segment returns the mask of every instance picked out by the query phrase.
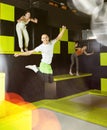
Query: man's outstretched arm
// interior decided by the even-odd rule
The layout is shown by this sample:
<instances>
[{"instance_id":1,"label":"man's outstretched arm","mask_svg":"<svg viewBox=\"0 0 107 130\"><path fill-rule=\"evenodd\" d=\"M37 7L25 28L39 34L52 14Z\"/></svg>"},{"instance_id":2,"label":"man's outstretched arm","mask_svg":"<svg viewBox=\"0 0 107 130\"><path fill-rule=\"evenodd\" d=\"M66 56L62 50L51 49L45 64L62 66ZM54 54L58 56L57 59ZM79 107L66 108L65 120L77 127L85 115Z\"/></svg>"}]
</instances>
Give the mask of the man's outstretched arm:
<instances>
[{"instance_id":1,"label":"man's outstretched arm","mask_svg":"<svg viewBox=\"0 0 107 130\"><path fill-rule=\"evenodd\" d=\"M36 51L33 50L32 50L25 52L17 53L14 55L15 57L24 56L28 56L34 53Z\"/></svg>"},{"instance_id":2,"label":"man's outstretched arm","mask_svg":"<svg viewBox=\"0 0 107 130\"><path fill-rule=\"evenodd\" d=\"M61 31L56 38L56 40L61 40L62 37L66 29L66 26L62 26L62 30Z\"/></svg>"}]
</instances>

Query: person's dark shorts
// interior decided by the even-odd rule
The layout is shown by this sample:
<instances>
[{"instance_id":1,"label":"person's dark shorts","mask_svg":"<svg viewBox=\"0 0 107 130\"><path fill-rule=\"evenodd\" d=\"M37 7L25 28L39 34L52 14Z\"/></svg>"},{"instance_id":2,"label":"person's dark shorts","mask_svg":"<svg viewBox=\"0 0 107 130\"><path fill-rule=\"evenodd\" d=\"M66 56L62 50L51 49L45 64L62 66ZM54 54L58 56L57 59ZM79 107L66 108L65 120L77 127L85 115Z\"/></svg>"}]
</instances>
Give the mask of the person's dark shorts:
<instances>
[{"instance_id":1,"label":"person's dark shorts","mask_svg":"<svg viewBox=\"0 0 107 130\"><path fill-rule=\"evenodd\" d=\"M53 82L53 74L49 74L41 73L39 70L37 73L38 77L40 77L42 81L46 83L46 82L51 83Z\"/></svg>"}]
</instances>

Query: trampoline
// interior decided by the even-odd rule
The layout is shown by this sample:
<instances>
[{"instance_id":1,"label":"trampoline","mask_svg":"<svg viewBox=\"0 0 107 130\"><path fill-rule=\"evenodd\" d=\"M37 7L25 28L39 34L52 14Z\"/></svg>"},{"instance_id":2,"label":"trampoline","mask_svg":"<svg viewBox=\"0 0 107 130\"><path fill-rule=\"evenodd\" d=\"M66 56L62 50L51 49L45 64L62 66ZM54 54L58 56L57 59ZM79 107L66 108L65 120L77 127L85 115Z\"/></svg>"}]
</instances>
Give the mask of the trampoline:
<instances>
[{"instance_id":1,"label":"trampoline","mask_svg":"<svg viewBox=\"0 0 107 130\"><path fill-rule=\"evenodd\" d=\"M107 93L102 93L101 91L95 90L89 90L91 91L87 91L80 93L68 96L63 98L57 99L53 99L47 100L47 99L32 103L33 104L16 104L6 101L1 102L0 107L0 129L3 130L17 130L15 129L22 130L71 130L107 130Z\"/></svg>"},{"instance_id":2,"label":"trampoline","mask_svg":"<svg viewBox=\"0 0 107 130\"><path fill-rule=\"evenodd\" d=\"M52 100L43 100L36 102L32 103L38 107L38 109L42 109L50 111L54 113L59 121L62 129L61 130L96 130L107 130L107 94L105 93L101 93L101 91L95 90L92 90L88 91L73 95L58 99Z\"/></svg>"}]
</instances>

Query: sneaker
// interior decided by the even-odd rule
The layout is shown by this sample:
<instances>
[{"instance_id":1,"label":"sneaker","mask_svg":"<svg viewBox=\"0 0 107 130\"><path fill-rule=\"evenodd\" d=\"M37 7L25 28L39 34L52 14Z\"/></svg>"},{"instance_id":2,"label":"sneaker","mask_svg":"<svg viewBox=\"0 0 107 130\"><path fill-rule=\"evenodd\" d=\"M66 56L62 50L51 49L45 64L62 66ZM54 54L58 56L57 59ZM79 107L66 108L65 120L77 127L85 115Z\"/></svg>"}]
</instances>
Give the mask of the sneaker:
<instances>
[{"instance_id":1,"label":"sneaker","mask_svg":"<svg viewBox=\"0 0 107 130\"><path fill-rule=\"evenodd\" d=\"M69 74L72 75L74 74L70 71Z\"/></svg>"},{"instance_id":2,"label":"sneaker","mask_svg":"<svg viewBox=\"0 0 107 130\"><path fill-rule=\"evenodd\" d=\"M25 50L26 53L28 50L28 48L23 49Z\"/></svg>"},{"instance_id":3,"label":"sneaker","mask_svg":"<svg viewBox=\"0 0 107 130\"><path fill-rule=\"evenodd\" d=\"M76 72L76 76L79 76L79 74L80 73Z\"/></svg>"},{"instance_id":4,"label":"sneaker","mask_svg":"<svg viewBox=\"0 0 107 130\"><path fill-rule=\"evenodd\" d=\"M24 52L24 50L22 49L19 50L22 52Z\"/></svg>"},{"instance_id":5,"label":"sneaker","mask_svg":"<svg viewBox=\"0 0 107 130\"><path fill-rule=\"evenodd\" d=\"M36 65L28 65L26 66L25 67L25 68L33 70L36 74L38 71L38 69Z\"/></svg>"}]
</instances>

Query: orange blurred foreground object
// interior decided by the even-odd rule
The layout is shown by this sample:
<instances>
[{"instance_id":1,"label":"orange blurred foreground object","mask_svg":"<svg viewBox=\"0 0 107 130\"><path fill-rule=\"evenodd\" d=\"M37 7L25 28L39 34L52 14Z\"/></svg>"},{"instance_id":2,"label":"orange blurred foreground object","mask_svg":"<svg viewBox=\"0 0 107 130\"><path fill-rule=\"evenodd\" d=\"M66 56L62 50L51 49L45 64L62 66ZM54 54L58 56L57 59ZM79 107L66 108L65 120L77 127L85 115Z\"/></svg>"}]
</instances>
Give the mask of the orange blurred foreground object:
<instances>
[{"instance_id":1,"label":"orange blurred foreground object","mask_svg":"<svg viewBox=\"0 0 107 130\"><path fill-rule=\"evenodd\" d=\"M53 114L55 113L49 110L43 109L38 109L36 115L37 113L38 119L37 117L38 121L37 120L35 126L33 123L33 127L34 126L32 130L61 130L61 126L55 114Z\"/></svg>"},{"instance_id":2,"label":"orange blurred foreground object","mask_svg":"<svg viewBox=\"0 0 107 130\"><path fill-rule=\"evenodd\" d=\"M27 102L24 101L24 100L19 94L11 92L7 92L5 95L5 100L6 100L15 104L23 105L27 103Z\"/></svg>"}]
</instances>

